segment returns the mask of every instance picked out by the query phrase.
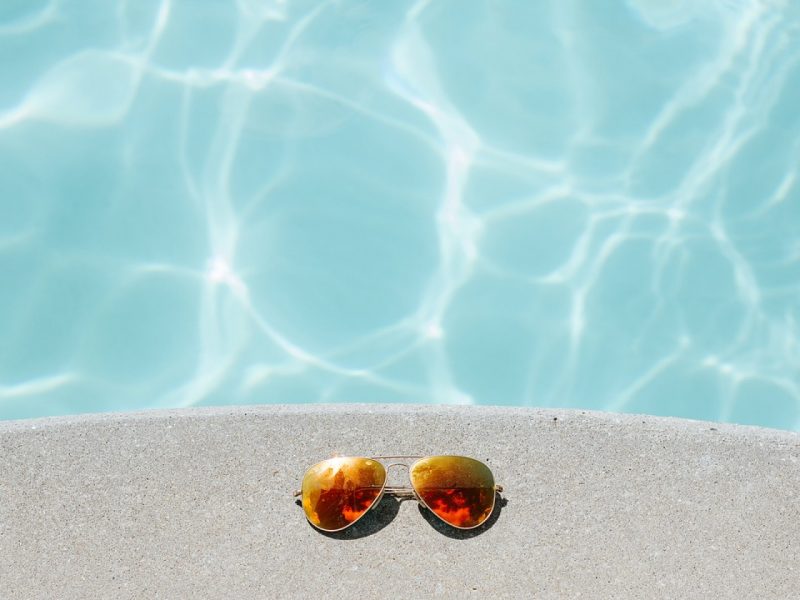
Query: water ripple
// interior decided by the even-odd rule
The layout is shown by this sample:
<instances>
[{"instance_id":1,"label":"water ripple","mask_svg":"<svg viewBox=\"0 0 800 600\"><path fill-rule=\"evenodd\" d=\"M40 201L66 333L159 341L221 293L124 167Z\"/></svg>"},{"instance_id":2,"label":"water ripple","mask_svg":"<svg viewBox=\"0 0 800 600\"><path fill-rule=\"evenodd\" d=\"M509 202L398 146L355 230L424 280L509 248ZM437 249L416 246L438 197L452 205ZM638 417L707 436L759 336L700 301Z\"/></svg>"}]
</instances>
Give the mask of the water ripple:
<instances>
[{"instance_id":1,"label":"water ripple","mask_svg":"<svg viewBox=\"0 0 800 600\"><path fill-rule=\"evenodd\" d=\"M777 0L628 0L611 8L564 1L471 3L435 0L388 4L375 1L245 0L196 8L171 0L71 3L49 0L0 7L0 161L0 347L0 418L162 406L330 401L463 403L582 407L714 419L800 430L800 142L800 14L792 2Z\"/></svg>"}]
</instances>

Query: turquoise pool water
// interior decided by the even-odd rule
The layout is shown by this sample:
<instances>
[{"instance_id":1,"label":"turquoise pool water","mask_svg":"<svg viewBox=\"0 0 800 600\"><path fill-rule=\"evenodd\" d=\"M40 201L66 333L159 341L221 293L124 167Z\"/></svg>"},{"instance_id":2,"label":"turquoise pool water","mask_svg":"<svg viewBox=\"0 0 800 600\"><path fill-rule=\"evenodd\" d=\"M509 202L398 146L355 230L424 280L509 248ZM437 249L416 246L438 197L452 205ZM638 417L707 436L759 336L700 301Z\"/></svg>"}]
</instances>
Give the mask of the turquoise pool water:
<instances>
[{"instance_id":1,"label":"turquoise pool water","mask_svg":"<svg viewBox=\"0 0 800 600\"><path fill-rule=\"evenodd\" d=\"M230 0L3 0L0 14L0 418L212 404L344 402L400 402L554 406L648 413L800 429L800 3L790 0L506 0Z\"/></svg>"}]
</instances>

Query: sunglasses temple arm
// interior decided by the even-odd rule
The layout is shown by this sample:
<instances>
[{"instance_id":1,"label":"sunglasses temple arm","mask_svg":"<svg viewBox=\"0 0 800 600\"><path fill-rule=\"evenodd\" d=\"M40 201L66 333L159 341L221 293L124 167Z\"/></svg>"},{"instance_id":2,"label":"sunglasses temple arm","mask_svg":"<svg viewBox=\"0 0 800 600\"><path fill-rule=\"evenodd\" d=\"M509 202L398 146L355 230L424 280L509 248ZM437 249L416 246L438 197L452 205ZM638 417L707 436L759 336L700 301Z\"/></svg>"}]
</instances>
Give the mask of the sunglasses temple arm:
<instances>
[{"instance_id":1,"label":"sunglasses temple arm","mask_svg":"<svg viewBox=\"0 0 800 600\"><path fill-rule=\"evenodd\" d=\"M405 488L387 487L384 491L385 494L390 496L408 498L416 498L415 492L410 488ZM494 488L496 493L502 493L504 489L502 485L495 485Z\"/></svg>"},{"instance_id":2,"label":"sunglasses temple arm","mask_svg":"<svg viewBox=\"0 0 800 600\"><path fill-rule=\"evenodd\" d=\"M397 488L387 487L384 491L387 495L398 497L403 497L414 498L415 495L412 489L408 488ZM498 493L502 493L504 490L503 486L498 484L499 485L495 485L495 491ZM302 494L302 490L297 490L293 493L293 497L300 497Z\"/></svg>"},{"instance_id":3,"label":"sunglasses temple arm","mask_svg":"<svg viewBox=\"0 0 800 600\"><path fill-rule=\"evenodd\" d=\"M401 498L416 499L416 496L412 488L398 487L386 487L384 490L384 494L394 497Z\"/></svg>"},{"instance_id":4,"label":"sunglasses temple arm","mask_svg":"<svg viewBox=\"0 0 800 600\"><path fill-rule=\"evenodd\" d=\"M408 488L391 488L387 487L383 492L387 495L397 497L412 498L416 498L416 497L412 489ZM297 490L293 493L293 497L299 497L303 494L301 490Z\"/></svg>"}]
</instances>

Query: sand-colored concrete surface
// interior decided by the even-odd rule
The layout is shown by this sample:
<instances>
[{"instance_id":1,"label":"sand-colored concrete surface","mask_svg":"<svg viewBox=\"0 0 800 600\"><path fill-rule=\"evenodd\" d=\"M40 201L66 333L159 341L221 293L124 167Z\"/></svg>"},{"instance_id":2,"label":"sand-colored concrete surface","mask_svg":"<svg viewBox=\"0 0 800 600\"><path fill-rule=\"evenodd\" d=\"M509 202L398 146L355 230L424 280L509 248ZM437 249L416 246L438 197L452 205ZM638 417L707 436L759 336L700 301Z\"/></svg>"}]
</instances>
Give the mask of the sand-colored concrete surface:
<instances>
[{"instance_id":1,"label":"sand-colored concrete surface","mask_svg":"<svg viewBox=\"0 0 800 600\"><path fill-rule=\"evenodd\" d=\"M341 405L196 409L0 422L0 599L39 598L633 598L800 598L800 434L689 421L573 411L462 407ZM505 503L483 527L467 534L441 526L412 501L388 500L344 535L324 535L310 527L292 496L307 465L335 454L444 454L465 454L487 461L505 488ZM402 482L404 472L393 470L392 479Z\"/></svg>"}]
</instances>

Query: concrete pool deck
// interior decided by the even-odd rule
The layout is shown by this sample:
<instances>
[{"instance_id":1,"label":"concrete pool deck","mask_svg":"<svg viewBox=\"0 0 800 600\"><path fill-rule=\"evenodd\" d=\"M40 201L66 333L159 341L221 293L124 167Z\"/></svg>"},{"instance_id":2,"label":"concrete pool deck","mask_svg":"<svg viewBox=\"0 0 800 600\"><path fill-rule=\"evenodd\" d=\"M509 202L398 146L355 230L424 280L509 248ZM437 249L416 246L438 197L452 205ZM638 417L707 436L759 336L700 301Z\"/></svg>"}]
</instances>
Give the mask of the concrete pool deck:
<instances>
[{"instance_id":1,"label":"concrete pool deck","mask_svg":"<svg viewBox=\"0 0 800 600\"><path fill-rule=\"evenodd\" d=\"M383 597L614 598L800 598L800 434L685 420L560 410L434 406L314 405L235 407L157 411L0 422L0 598L379 598ZM470 533L441 526L412 502L385 498L380 507L342 535L324 535L311 528L292 496L307 466L335 454L465 454L487 461L505 488L504 501L486 525Z\"/></svg>"}]
</instances>

